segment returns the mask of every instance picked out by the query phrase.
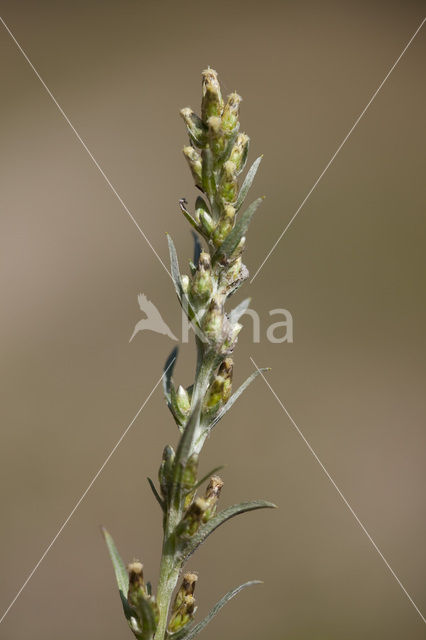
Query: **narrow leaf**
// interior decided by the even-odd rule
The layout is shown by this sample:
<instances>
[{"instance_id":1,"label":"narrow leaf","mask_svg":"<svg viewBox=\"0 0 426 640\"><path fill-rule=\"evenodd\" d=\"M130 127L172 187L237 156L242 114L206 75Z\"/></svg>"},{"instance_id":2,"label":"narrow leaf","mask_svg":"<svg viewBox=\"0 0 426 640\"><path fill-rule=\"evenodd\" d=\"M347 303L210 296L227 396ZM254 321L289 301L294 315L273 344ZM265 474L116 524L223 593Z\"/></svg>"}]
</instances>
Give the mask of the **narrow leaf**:
<instances>
[{"instance_id":1,"label":"narrow leaf","mask_svg":"<svg viewBox=\"0 0 426 640\"><path fill-rule=\"evenodd\" d=\"M191 215L186 208L186 200L182 198L179 202L180 208L183 214L192 227L201 233L202 232L198 224L194 218Z\"/></svg>"},{"instance_id":2,"label":"narrow leaf","mask_svg":"<svg viewBox=\"0 0 426 640\"><path fill-rule=\"evenodd\" d=\"M229 316L229 319L232 324L238 322L241 317L249 307L251 300L251 298L247 298L241 302L237 307L232 310Z\"/></svg>"},{"instance_id":3,"label":"narrow leaf","mask_svg":"<svg viewBox=\"0 0 426 640\"><path fill-rule=\"evenodd\" d=\"M169 249L171 268L171 274L177 296L180 302L182 307L190 320L197 326L199 326L198 320L195 312L186 294L183 292L179 267L176 249L172 240L169 234L167 234Z\"/></svg>"},{"instance_id":4,"label":"narrow leaf","mask_svg":"<svg viewBox=\"0 0 426 640\"><path fill-rule=\"evenodd\" d=\"M215 264L222 259L230 256L236 248L241 239L246 233L252 217L263 199L262 196L254 201L238 219L235 225L222 244L215 253L212 259L212 263Z\"/></svg>"},{"instance_id":5,"label":"narrow leaf","mask_svg":"<svg viewBox=\"0 0 426 640\"><path fill-rule=\"evenodd\" d=\"M112 537L104 527L100 527L103 534L109 553L113 566L119 590L126 596L127 596L129 584L129 579L127 570L119 554Z\"/></svg>"},{"instance_id":6,"label":"narrow leaf","mask_svg":"<svg viewBox=\"0 0 426 640\"><path fill-rule=\"evenodd\" d=\"M263 156L259 156L255 161L248 171L241 188L235 205L236 211L240 209L251 186Z\"/></svg>"},{"instance_id":7,"label":"narrow leaf","mask_svg":"<svg viewBox=\"0 0 426 640\"><path fill-rule=\"evenodd\" d=\"M171 400L170 394L171 388L172 383L171 382L174 368L176 363L178 351L178 347L175 347L170 354L167 359L164 366L163 382L163 386L164 394L169 405Z\"/></svg>"},{"instance_id":8,"label":"narrow leaf","mask_svg":"<svg viewBox=\"0 0 426 640\"><path fill-rule=\"evenodd\" d=\"M227 403L223 406L221 410L209 426L209 429L212 429L222 418L229 410L239 397L247 388L261 372L269 371L269 368L262 368L252 373L249 377L237 390L229 399Z\"/></svg>"},{"instance_id":9,"label":"narrow leaf","mask_svg":"<svg viewBox=\"0 0 426 640\"><path fill-rule=\"evenodd\" d=\"M119 593L125 616L130 625L131 619L134 614L128 602L127 597L129 582L128 572L119 554L112 537L104 527L101 528L109 553L112 562L119 591ZM130 626L137 638L138 636L131 624Z\"/></svg>"},{"instance_id":10,"label":"narrow leaf","mask_svg":"<svg viewBox=\"0 0 426 640\"><path fill-rule=\"evenodd\" d=\"M149 477L148 476L147 480L154 495L154 496L162 509L163 511L164 509L164 505L163 501L158 492L151 478Z\"/></svg>"},{"instance_id":11,"label":"narrow leaf","mask_svg":"<svg viewBox=\"0 0 426 640\"><path fill-rule=\"evenodd\" d=\"M191 628L187 635L186 634L182 640L191 640L197 636L220 611L224 605L242 590L247 587L257 584L262 584L261 581L254 580L245 583L237 587L230 591L220 600L216 604L211 610L207 616L199 623Z\"/></svg>"},{"instance_id":12,"label":"narrow leaf","mask_svg":"<svg viewBox=\"0 0 426 640\"><path fill-rule=\"evenodd\" d=\"M171 236L168 233L167 236L170 257L171 271L172 278L176 293L180 302L182 301L182 287L181 283L179 266L178 262L177 253Z\"/></svg>"},{"instance_id":13,"label":"narrow leaf","mask_svg":"<svg viewBox=\"0 0 426 640\"><path fill-rule=\"evenodd\" d=\"M262 500L256 500L252 501L244 502L229 507L221 511L214 516L193 535L188 541L183 551L183 556L185 562L205 540L212 533L220 526L230 519L240 514L251 511L264 508L276 508L276 505L268 501Z\"/></svg>"},{"instance_id":14,"label":"narrow leaf","mask_svg":"<svg viewBox=\"0 0 426 640\"><path fill-rule=\"evenodd\" d=\"M194 241L194 252L193 263L196 267L198 265L200 254L202 250L202 247L199 239L197 234L194 232L192 232L193 237Z\"/></svg>"}]
</instances>

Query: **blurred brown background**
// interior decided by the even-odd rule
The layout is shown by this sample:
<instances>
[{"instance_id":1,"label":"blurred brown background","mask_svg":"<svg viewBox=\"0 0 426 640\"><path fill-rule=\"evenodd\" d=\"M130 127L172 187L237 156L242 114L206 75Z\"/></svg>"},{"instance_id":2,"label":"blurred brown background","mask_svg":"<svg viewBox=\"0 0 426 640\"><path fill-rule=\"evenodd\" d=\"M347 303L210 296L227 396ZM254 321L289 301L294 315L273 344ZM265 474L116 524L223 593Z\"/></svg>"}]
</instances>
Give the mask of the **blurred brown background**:
<instances>
[{"instance_id":1,"label":"blurred brown background","mask_svg":"<svg viewBox=\"0 0 426 640\"><path fill-rule=\"evenodd\" d=\"M180 150L186 139L178 109L200 104L200 71L209 64L218 70L226 93L236 89L243 95L242 124L252 138L251 157L266 154L252 195L268 195L250 230L246 262L253 274L423 18L424 4L419 2L152 2L139 0L72 2L2 0L0 13L163 259L167 260L165 232L173 234L183 265L192 250L192 240L176 204L184 194L192 203L195 193ZM236 383L252 373L250 354L259 366L271 365L270 382L421 610L426 611L424 479L425 416L425 235L423 175L425 89L424 76L425 32L420 33L256 280L238 295L251 295L262 320L262 343L252 344L249 318L236 355ZM130 333L141 316L136 297L141 290L153 301L176 333L180 331L180 312L167 274L93 164L5 29L1 26L1 293L2 301L1 506L1 611L7 606L158 379L173 342L163 335L142 333L129 345ZM424 639L426 627L261 379L222 422L206 448L201 469L225 463L223 505L256 496L275 500L280 510L241 516L215 534L189 564L200 573L198 595L200 616L230 587L255 577L266 583L235 598L203 634L204 640L267 638L279 640ZM98 526L107 525L125 558L141 557L148 577L156 583L160 546L160 515L144 477L155 476L163 445L176 440L175 429L158 389L0 627L0 639L119 639L132 637L123 618L111 568ZM294 317L294 344L270 345L264 338L270 308L287 307ZM182 346L176 378L187 385L192 381L193 346Z\"/></svg>"}]
</instances>

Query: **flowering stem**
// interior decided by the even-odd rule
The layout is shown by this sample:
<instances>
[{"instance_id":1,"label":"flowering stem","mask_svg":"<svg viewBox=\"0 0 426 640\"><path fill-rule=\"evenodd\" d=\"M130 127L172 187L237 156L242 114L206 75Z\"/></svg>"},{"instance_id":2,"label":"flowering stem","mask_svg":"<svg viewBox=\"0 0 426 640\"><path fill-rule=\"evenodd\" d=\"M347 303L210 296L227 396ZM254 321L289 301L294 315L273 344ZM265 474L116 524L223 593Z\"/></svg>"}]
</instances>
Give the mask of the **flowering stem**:
<instances>
[{"instance_id":1,"label":"flowering stem","mask_svg":"<svg viewBox=\"0 0 426 640\"><path fill-rule=\"evenodd\" d=\"M168 237L171 262L171 273L177 297L195 332L197 359L194 385L185 388L180 384L176 389L172 377L177 350L172 353L166 364L164 375L164 388L167 404L179 429L180 438L175 452L171 446L165 447L159 473L159 492L151 479L150 485L163 511L163 542L157 596L152 595L150 583L144 584L142 563L134 562L128 566L128 575L110 535L104 532L114 566L126 619L137 640L192 640L228 600L251 582L232 590L222 598L203 621L197 624L193 623L196 610L194 594L198 574L185 572L180 588L172 599L184 563L216 528L236 515L256 509L275 506L268 502L257 500L238 504L216 512L223 481L212 471L203 497L196 494L208 476L198 481L198 459L207 436L254 378L254 373L232 396L233 354L241 327L238 321L249 305L246 300L229 313L225 309L226 301L248 277L248 271L242 261L248 225L262 198L255 200L243 213L239 212L259 166L260 158L254 162L239 190L238 177L245 168L250 138L239 130L239 116L240 96L233 92L224 103L216 71L209 69L203 72L201 118L187 107L181 111L189 136L189 144L183 151L196 185L202 193L196 200L193 214L188 211L185 198L178 203L185 218L196 232L194 258L190 265L190 275L181 274L173 241Z\"/></svg>"}]
</instances>

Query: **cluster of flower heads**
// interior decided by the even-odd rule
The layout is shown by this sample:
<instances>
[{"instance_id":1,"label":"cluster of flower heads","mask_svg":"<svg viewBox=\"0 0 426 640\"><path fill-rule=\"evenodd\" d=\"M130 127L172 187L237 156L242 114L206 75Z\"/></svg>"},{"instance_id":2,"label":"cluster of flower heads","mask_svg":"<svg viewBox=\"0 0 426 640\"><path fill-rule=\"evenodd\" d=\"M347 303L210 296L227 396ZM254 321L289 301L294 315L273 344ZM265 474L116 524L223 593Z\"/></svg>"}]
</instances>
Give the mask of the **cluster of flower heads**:
<instances>
[{"instance_id":1,"label":"cluster of flower heads","mask_svg":"<svg viewBox=\"0 0 426 640\"><path fill-rule=\"evenodd\" d=\"M224 300L235 291L249 275L241 257L245 244L245 235L232 233L236 226L237 216L243 198L239 198L238 177L245 167L249 145L249 137L244 133L240 133L239 112L241 97L236 93L231 93L224 103L216 71L207 68L202 75L202 95L201 118L189 108L182 109L181 114L186 124L191 145L184 147L183 152L191 170L196 185L204 194L198 197L195 204L195 213L189 220L207 242L207 250L199 253L198 264L191 264L192 278L183 275L182 286L189 299L190 306L197 314L203 307L206 311L202 327L208 339L221 347L223 352L232 350L238 330L231 331L224 318L219 318L218 311L223 311Z\"/></svg>"},{"instance_id":2,"label":"cluster of flower heads","mask_svg":"<svg viewBox=\"0 0 426 640\"><path fill-rule=\"evenodd\" d=\"M202 73L202 94L201 117L188 107L180 110L187 128L190 144L184 147L183 152L188 163L196 186L203 193L197 197L193 215L188 211L186 199L180 201L182 212L193 227L204 239L207 246L204 251L199 244L193 260L190 264L191 275L180 275L181 296L179 300L192 323L198 337L221 357L221 362L216 376L205 398L204 410L212 419L229 397L231 391L233 363L231 356L242 326L238 321L246 306L229 314L225 312L225 300L235 292L248 276L248 270L241 260L246 240L244 235L251 217L263 198L258 198L241 217L238 213L254 177L261 158L256 161L239 191L238 177L245 168L249 146L249 137L244 133L240 133L239 112L241 98L235 91L224 101L216 72L209 68ZM179 425L183 425L191 408L191 390L179 386L176 391L172 390L172 412Z\"/></svg>"}]
</instances>

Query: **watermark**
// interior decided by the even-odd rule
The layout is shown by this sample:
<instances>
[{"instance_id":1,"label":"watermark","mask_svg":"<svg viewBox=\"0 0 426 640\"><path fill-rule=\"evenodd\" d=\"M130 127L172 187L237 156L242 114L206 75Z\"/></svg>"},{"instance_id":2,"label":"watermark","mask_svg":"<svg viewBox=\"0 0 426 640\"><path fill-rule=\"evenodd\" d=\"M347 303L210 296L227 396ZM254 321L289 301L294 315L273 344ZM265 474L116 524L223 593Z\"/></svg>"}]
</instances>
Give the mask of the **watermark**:
<instances>
[{"instance_id":1,"label":"watermark","mask_svg":"<svg viewBox=\"0 0 426 640\"><path fill-rule=\"evenodd\" d=\"M260 315L253 309L249 307L246 300L233 311L226 315L231 324L239 322L245 316L251 320L243 324L247 332L247 325L251 326L252 343L257 344L264 340L273 344L294 343L293 316L289 310L282 308L276 308L269 310L267 323L261 321ZM139 332L150 331L168 336L174 342L179 340L162 317L159 309L141 292L138 296L139 307L146 316L138 321L129 341L130 343ZM194 309L189 309L190 313L187 313L189 303L183 298L182 303L181 329L180 342L186 345L190 340L190 334L192 330L203 343L208 341L201 328L201 324ZM193 320L189 320L188 315L193 316Z\"/></svg>"}]
</instances>

